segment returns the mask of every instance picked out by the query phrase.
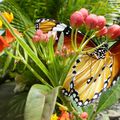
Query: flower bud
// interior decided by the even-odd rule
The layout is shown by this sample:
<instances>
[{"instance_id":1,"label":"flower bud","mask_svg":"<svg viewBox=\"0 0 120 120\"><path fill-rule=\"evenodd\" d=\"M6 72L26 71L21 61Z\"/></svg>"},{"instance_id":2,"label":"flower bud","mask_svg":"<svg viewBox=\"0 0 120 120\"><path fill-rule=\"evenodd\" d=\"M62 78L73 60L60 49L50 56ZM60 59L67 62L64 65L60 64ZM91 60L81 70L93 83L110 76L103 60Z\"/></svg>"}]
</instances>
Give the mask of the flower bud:
<instances>
[{"instance_id":1,"label":"flower bud","mask_svg":"<svg viewBox=\"0 0 120 120\"><path fill-rule=\"evenodd\" d=\"M101 36L99 37L106 35L108 30L106 26L103 27L103 28L98 31L97 36Z\"/></svg>"},{"instance_id":2,"label":"flower bud","mask_svg":"<svg viewBox=\"0 0 120 120\"><path fill-rule=\"evenodd\" d=\"M106 20L104 16L98 16L97 19L98 17L97 29L101 29L105 26L106 22Z\"/></svg>"},{"instance_id":3,"label":"flower bud","mask_svg":"<svg viewBox=\"0 0 120 120\"><path fill-rule=\"evenodd\" d=\"M78 11L74 12L70 17L70 23L73 28L79 28L83 23L84 19L82 15L83 14Z\"/></svg>"},{"instance_id":4,"label":"flower bud","mask_svg":"<svg viewBox=\"0 0 120 120\"><path fill-rule=\"evenodd\" d=\"M89 14L85 20L85 23L88 29L95 29L97 25L98 21L98 19L96 15L94 14L90 14L90 16Z\"/></svg>"},{"instance_id":5,"label":"flower bud","mask_svg":"<svg viewBox=\"0 0 120 120\"><path fill-rule=\"evenodd\" d=\"M39 36L43 35L43 31L39 29L38 29L35 34Z\"/></svg>"},{"instance_id":6,"label":"flower bud","mask_svg":"<svg viewBox=\"0 0 120 120\"><path fill-rule=\"evenodd\" d=\"M120 36L120 26L116 24L113 25L108 28L107 36L111 39L115 39Z\"/></svg>"},{"instance_id":7,"label":"flower bud","mask_svg":"<svg viewBox=\"0 0 120 120\"><path fill-rule=\"evenodd\" d=\"M84 8L81 8L79 12L81 13L84 19L85 20L88 15L88 10Z\"/></svg>"},{"instance_id":8,"label":"flower bud","mask_svg":"<svg viewBox=\"0 0 120 120\"><path fill-rule=\"evenodd\" d=\"M33 38L34 43L35 42L38 42L40 39L41 38L37 35L36 34Z\"/></svg>"},{"instance_id":9,"label":"flower bud","mask_svg":"<svg viewBox=\"0 0 120 120\"><path fill-rule=\"evenodd\" d=\"M83 120L88 118L88 113L86 112L84 112L80 114L80 118L83 119Z\"/></svg>"}]
</instances>

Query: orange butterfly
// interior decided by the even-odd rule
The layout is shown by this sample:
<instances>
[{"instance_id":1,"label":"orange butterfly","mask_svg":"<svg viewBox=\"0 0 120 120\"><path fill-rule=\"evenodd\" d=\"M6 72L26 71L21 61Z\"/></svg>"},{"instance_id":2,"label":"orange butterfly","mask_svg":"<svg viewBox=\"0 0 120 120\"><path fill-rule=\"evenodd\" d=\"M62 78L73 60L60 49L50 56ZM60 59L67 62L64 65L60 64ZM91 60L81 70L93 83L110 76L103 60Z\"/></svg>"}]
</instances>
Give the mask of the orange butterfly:
<instances>
[{"instance_id":1,"label":"orange butterfly","mask_svg":"<svg viewBox=\"0 0 120 120\"><path fill-rule=\"evenodd\" d=\"M71 68L64 82L63 87L64 88L62 91L64 95L72 97L72 98L76 103L79 106L83 106L93 102L100 96L103 91L106 91L106 89L111 87L115 83L118 78L118 77L120 74L120 41L117 41L112 47L108 49L108 45L106 44L101 47L97 49L91 54L80 54ZM71 35L71 28L66 25L62 23L56 22L55 20L49 19L40 19L36 21L36 29L40 29L44 32L53 31L57 31L58 33L58 38L59 36L59 32L64 32L65 37L64 40L64 45L70 50L72 50L70 41ZM77 38L77 42L80 43L82 40L84 36L82 33L78 32ZM96 47L95 43L91 40L87 45L87 48L91 47L92 48Z\"/></svg>"}]
</instances>

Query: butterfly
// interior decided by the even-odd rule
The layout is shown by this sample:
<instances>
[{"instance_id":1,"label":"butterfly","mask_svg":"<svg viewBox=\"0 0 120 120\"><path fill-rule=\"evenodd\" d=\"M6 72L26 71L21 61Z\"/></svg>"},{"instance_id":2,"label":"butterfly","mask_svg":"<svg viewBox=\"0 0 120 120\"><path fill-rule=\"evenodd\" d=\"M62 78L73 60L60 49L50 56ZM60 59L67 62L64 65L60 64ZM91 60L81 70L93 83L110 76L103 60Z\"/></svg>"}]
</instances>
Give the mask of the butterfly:
<instances>
[{"instance_id":1,"label":"butterfly","mask_svg":"<svg viewBox=\"0 0 120 120\"><path fill-rule=\"evenodd\" d=\"M104 45L97 49L95 49L95 51L89 54L80 54L72 66L63 84L63 89L62 91L65 96L67 96L72 97L72 98L78 106L84 106L94 102L97 98L98 99L101 94L113 85L114 85L119 78L120 72L120 61L119 63L120 57L120 40L116 42L112 47L108 48L108 44L104 44ZM62 31L63 32L65 37L64 40L64 45L71 50L71 45L70 41L71 35L71 27L68 26L62 23L56 21L52 19L46 19L42 18L44 19L38 19L36 22L36 29L41 29L42 31L46 33L50 31L57 31L57 35L59 39L59 36ZM84 36L81 32L78 32L77 37L77 42L80 44ZM96 44L91 40L87 45L86 47L89 48L95 48L96 46Z\"/></svg>"}]
</instances>

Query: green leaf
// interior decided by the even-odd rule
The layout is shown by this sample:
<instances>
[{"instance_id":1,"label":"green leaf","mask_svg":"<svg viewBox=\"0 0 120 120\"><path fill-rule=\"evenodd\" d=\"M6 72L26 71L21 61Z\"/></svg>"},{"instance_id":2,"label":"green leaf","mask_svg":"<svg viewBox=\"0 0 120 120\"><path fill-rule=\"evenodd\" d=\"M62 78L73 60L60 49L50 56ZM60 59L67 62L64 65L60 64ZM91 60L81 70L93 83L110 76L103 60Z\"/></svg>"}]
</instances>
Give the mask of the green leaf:
<instances>
[{"instance_id":1,"label":"green leaf","mask_svg":"<svg viewBox=\"0 0 120 120\"><path fill-rule=\"evenodd\" d=\"M26 103L25 111L24 116L25 120L41 120L42 115L44 106L45 104L45 97L44 93L45 95L49 90L49 88L48 87L37 84L33 85L29 92Z\"/></svg>"},{"instance_id":2,"label":"green leaf","mask_svg":"<svg viewBox=\"0 0 120 120\"><path fill-rule=\"evenodd\" d=\"M51 115L53 114L56 102L58 91L59 87L54 88L47 96L46 94L45 104L42 116L42 120L50 120Z\"/></svg>"},{"instance_id":3,"label":"green leaf","mask_svg":"<svg viewBox=\"0 0 120 120\"><path fill-rule=\"evenodd\" d=\"M94 109L93 105L91 105L83 107L83 111L87 112L89 117L88 120L91 120L91 118L93 114Z\"/></svg>"},{"instance_id":4,"label":"green leaf","mask_svg":"<svg viewBox=\"0 0 120 120\"><path fill-rule=\"evenodd\" d=\"M31 87L33 88L31 88L27 98L25 110L24 117L25 115L25 120L50 120L50 118L53 113L55 105L58 92L59 87L52 89L52 90L48 87L44 85L36 84Z\"/></svg>"},{"instance_id":5,"label":"green leaf","mask_svg":"<svg viewBox=\"0 0 120 120\"><path fill-rule=\"evenodd\" d=\"M117 102L117 101L120 97L120 80L115 84L117 85L112 88L108 90L101 95L100 99L96 112L98 113L104 110L109 107L116 102Z\"/></svg>"},{"instance_id":6,"label":"green leaf","mask_svg":"<svg viewBox=\"0 0 120 120\"><path fill-rule=\"evenodd\" d=\"M58 51L61 51L64 43L64 33L62 32L59 38L57 48Z\"/></svg>"},{"instance_id":7,"label":"green leaf","mask_svg":"<svg viewBox=\"0 0 120 120\"><path fill-rule=\"evenodd\" d=\"M2 73L4 77L5 73L9 66L12 60L12 57L8 55L4 64L4 67L2 68L3 72ZM13 53L14 52L11 48L10 52Z\"/></svg>"}]
</instances>

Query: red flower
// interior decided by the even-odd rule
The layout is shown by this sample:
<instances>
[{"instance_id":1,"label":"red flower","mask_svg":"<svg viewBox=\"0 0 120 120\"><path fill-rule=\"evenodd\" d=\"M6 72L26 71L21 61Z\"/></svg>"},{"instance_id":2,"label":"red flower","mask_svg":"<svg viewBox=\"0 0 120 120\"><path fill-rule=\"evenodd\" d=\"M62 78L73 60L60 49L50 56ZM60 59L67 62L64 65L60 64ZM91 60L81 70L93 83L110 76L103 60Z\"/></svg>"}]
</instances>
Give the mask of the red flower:
<instances>
[{"instance_id":1,"label":"red flower","mask_svg":"<svg viewBox=\"0 0 120 120\"><path fill-rule=\"evenodd\" d=\"M0 52L2 52L4 48L9 47L9 45L5 39L1 36L0 37Z\"/></svg>"},{"instance_id":2,"label":"red flower","mask_svg":"<svg viewBox=\"0 0 120 120\"><path fill-rule=\"evenodd\" d=\"M113 25L108 28L107 36L111 39L115 39L120 36L120 26L116 24Z\"/></svg>"},{"instance_id":3,"label":"red flower","mask_svg":"<svg viewBox=\"0 0 120 120\"><path fill-rule=\"evenodd\" d=\"M94 14L90 14L90 16L89 14L85 20L85 23L88 28L91 29L95 29L97 25L98 21L98 17Z\"/></svg>"},{"instance_id":4,"label":"red flower","mask_svg":"<svg viewBox=\"0 0 120 120\"><path fill-rule=\"evenodd\" d=\"M84 20L82 13L78 11L74 12L70 17L70 23L73 28L78 28L83 24Z\"/></svg>"},{"instance_id":5,"label":"red flower","mask_svg":"<svg viewBox=\"0 0 120 120\"><path fill-rule=\"evenodd\" d=\"M10 32L8 29L6 29L5 34L5 41L6 39L7 43L10 43L14 41L15 39L15 38ZM21 34L15 29L14 28L14 32L18 34Z\"/></svg>"},{"instance_id":6,"label":"red flower","mask_svg":"<svg viewBox=\"0 0 120 120\"><path fill-rule=\"evenodd\" d=\"M108 30L106 26L105 26L100 30L98 31L97 36L102 36L106 35Z\"/></svg>"},{"instance_id":7,"label":"red flower","mask_svg":"<svg viewBox=\"0 0 120 120\"><path fill-rule=\"evenodd\" d=\"M97 19L98 17L97 29L101 29L105 26L106 22L106 20L104 16L98 16Z\"/></svg>"},{"instance_id":8,"label":"red flower","mask_svg":"<svg viewBox=\"0 0 120 120\"><path fill-rule=\"evenodd\" d=\"M8 29L6 29L4 39L1 35L0 38L0 51L1 53L3 49L10 46L9 43L13 42L15 39L13 35L12 35ZM20 35L22 35L15 29L14 28L14 32Z\"/></svg>"},{"instance_id":9,"label":"red flower","mask_svg":"<svg viewBox=\"0 0 120 120\"><path fill-rule=\"evenodd\" d=\"M81 13L84 19L85 20L88 15L88 10L84 8L81 8L79 12Z\"/></svg>"}]
</instances>

